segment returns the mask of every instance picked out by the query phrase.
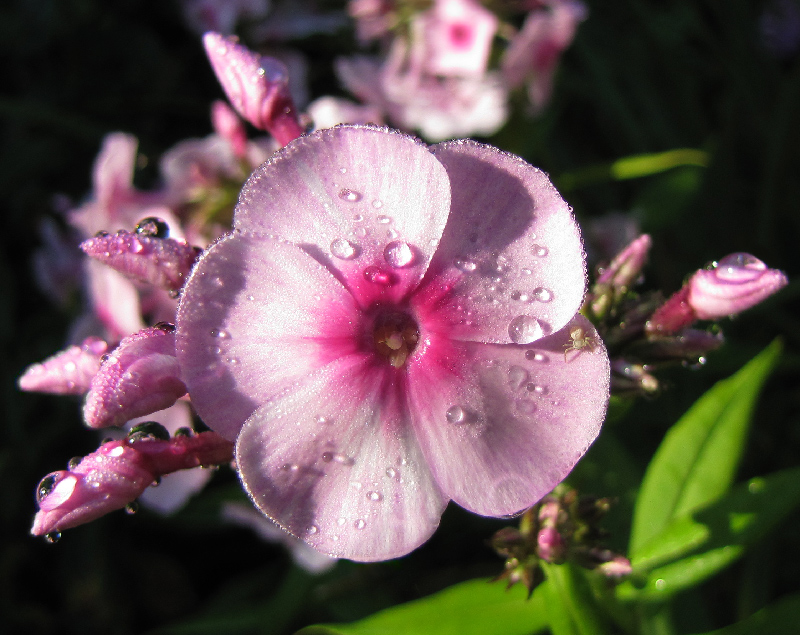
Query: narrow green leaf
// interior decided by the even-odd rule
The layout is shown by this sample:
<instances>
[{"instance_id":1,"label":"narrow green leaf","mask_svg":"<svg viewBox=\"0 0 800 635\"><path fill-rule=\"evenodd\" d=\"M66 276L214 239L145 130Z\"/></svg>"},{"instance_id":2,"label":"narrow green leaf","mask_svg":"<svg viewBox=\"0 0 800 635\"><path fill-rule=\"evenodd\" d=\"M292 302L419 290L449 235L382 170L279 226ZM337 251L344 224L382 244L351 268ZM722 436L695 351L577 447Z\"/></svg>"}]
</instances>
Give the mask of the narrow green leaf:
<instances>
[{"instance_id":1,"label":"narrow green leaf","mask_svg":"<svg viewBox=\"0 0 800 635\"><path fill-rule=\"evenodd\" d=\"M552 635L603 635L606 631L605 621L599 611L584 574L569 563L558 565L542 563L548 583L546 590L548 595L547 608Z\"/></svg>"},{"instance_id":2,"label":"narrow green leaf","mask_svg":"<svg viewBox=\"0 0 800 635\"><path fill-rule=\"evenodd\" d=\"M611 167L611 173L614 179L621 180L635 178L657 174L676 167L688 165L706 167L709 161L708 153L700 150L684 148L659 153L639 155L625 157L614 162Z\"/></svg>"},{"instance_id":3,"label":"narrow green leaf","mask_svg":"<svg viewBox=\"0 0 800 635\"><path fill-rule=\"evenodd\" d=\"M626 582L618 588L618 598L623 599L663 600L675 593L699 583L727 566L740 557L747 546L760 539L788 514L800 505L800 467L779 472L738 485L727 495L703 509L676 519L658 536L642 547L632 562L634 573L632 580L639 583Z\"/></svg>"},{"instance_id":4,"label":"narrow green leaf","mask_svg":"<svg viewBox=\"0 0 800 635\"><path fill-rule=\"evenodd\" d=\"M546 593L547 582L538 586L531 598L527 600L527 590L520 585L507 589L504 583L491 583L484 579L478 579L459 584L425 598L387 609L360 621L348 624L311 626L298 631L297 635L492 635L531 635L544 631L547 627L547 614L544 598Z\"/></svg>"},{"instance_id":5,"label":"narrow green leaf","mask_svg":"<svg viewBox=\"0 0 800 635\"><path fill-rule=\"evenodd\" d=\"M751 416L757 397L765 380L777 361L781 348L780 342L776 340L731 378L719 382L701 397L668 432L647 469L635 506L629 554L635 558L643 546L663 531L672 520L702 507L725 493L731 485L742 453Z\"/></svg>"},{"instance_id":6,"label":"narrow green leaf","mask_svg":"<svg viewBox=\"0 0 800 635\"><path fill-rule=\"evenodd\" d=\"M800 616L800 593L786 597L758 611L751 616L733 625L704 634L705 635L751 635L755 633L762 635L796 635L798 628L798 616Z\"/></svg>"}]
</instances>

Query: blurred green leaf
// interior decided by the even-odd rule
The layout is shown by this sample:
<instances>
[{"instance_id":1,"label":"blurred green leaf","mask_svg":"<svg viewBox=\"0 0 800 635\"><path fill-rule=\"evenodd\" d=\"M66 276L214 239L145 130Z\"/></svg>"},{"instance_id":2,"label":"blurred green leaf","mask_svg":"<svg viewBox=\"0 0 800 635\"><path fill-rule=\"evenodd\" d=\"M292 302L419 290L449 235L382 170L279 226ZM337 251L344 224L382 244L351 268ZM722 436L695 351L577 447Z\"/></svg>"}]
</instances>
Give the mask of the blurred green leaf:
<instances>
[{"instance_id":1,"label":"blurred green leaf","mask_svg":"<svg viewBox=\"0 0 800 635\"><path fill-rule=\"evenodd\" d=\"M796 635L798 628L798 616L800 616L800 594L796 594L784 598L760 610L749 617L733 625L709 632L703 635L751 635L755 633L762 635Z\"/></svg>"},{"instance_id":2,"label":"blurred green leaf","mask_svg":"<svg viewBox=\"0 0 800 635\"><path fill-rule=\"evenodd\" d=\"M636 503L629 551L632 559L639 559L642 548L662 532L672 521L704 506L726 492L732 483L743 449L752 412L761 387L777 361L781 348L780 342L776 340L733 376L718 383L702 396L668 432L647 469Z\"/></svg>"},{"instance_id":3,"label":"blurred green leaf","mask_svg":"<svg viewBox=\"0 0 800 635\"><path fill-rule=\"evenodd\" d=\"M602 635L607 632L604 619L599 611L583 572L568 563L559 565L548 564L543 562L542 566L545 572L548 584L543 590L547 595L546 608L552 635Z\"/></svg>"},{"instance_id":4,"label":"blurred green leaf","mask_svg":"<svg viewBox=\"0 0 800 635\"><path fill-rule=\"evenodd\" d=\"M800 505L800 467L779 472L738 485L727 495L701 510L674 520L664 531L641 548L633 560L634 578L618 588L619 599L665 599L674 593L694 585L721 570L742 555L746 546L761 538L789 513Z\"/></svg>"},{"instance_id":5,"label":"blurred green leaf","mask_svg":"<svg viewBox=\"0 0 800 635\"><path fill-rule=\"evenodd\" d=\"M544 631L547 627L547 610L545 603L547 582L540 585L529 600L526 589L520 585L507 589L504 583L489 583L485 580L479 579L455 585L431 596L388 609L362 620L350 624L310 626L299 631L297 635L446 635L531 635Z\"/></svg>"}]
</instances>

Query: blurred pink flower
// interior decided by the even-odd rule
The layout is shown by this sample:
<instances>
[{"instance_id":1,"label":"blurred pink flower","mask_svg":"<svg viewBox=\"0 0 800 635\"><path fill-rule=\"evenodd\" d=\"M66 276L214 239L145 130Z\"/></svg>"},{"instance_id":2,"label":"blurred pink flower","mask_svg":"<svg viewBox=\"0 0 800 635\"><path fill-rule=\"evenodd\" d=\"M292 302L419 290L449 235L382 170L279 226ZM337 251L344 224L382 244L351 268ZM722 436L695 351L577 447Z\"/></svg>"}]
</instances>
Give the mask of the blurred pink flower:
<instances>
[{"instance_id":1,"label":"blurred pink flower","mask_svg":"<svg viewBox=\"0 0 800 635\"><path fill-rule=\"evenodd\" d=\"M181 4L187 24L196 32L202 34L208 31L216 31L226 35L232 34L237 24L244 18L252 20L262 18L269 12L271 3L269 0L182 0Z\"/></svg>"},{"instance_id":2,"label":"blurred pink flower","mask_svg":"<svg viewBox=\"0 0 800 635\"><path fill-rule=\"evenodd\" d=\"M698 319L715 320L737 314L756 305L785 286L789 281L782 271L768 268L765 263L747 253L734 253L713 264L711 268L698 270L684 286L655 311L647 326L649 333L670 334L689 326Z\"/></svg>"},{"instance_id":3,"label":"blurred pink flower","mask_svg":"<svg viewBox=\"0 0 800 635\"><path fill-rule=\"evenodd\" d=\"M571 43L575 35L578 24L587 17L587 10L584 4L578 0L546 0L543 7L528 14L520 32L512 41L501 62L502 73L509 86L513 88L527 81L529 99L536 113L540 111L548 104L552 93L554 77L560 55Z\"/></svg>"},{"instance_id":4,"label":"blurred pink flower","mask_svg":"<svg viewBox=\"0 0 800 635\"><path fill-rule=\"evenodd\" d=\"M492 43L498 24L497 17L474 0L434 0L433 7L415 16L412 22L413 37L418 38L424 72L435 75L452 76L482 76L486 69Z\"/></svg>"},{"instance_id":5,"label":"blurred pink flower","mask_svg":"<svg viewBox=\"0 0 800 635\"><path fill-rule=\"evenodd\" d=\"M539 500L567 475L598 433L608 400L609 362L602 344L562 355L576 325L595 338L595 330L577 312L585 290L585 267L579 231L569 208L542 172L514 156L475 142L460 141L428 147L401 133L372 127L346 126L317 131L292 143L253 173L241 194L234 219L234 232L211 247L195 268L180 300L176 343L181 372L197 412L212 429L237 443L236 462L244 487L265 515L324 554L364 561L384 560L408 553L430 537L448 500L479 514L498 516L518 512Z\"/></svg>"},{"instance_id":6,"label":"blurred pink flower","mask_svg":"<svg viewBox=\"0 0 800 635\"><path fill-rule=\"evenodd\" d=\"M359 40L362 44L381 38L388 33L398 19L394 11L396 3L392 0L348 0L347 12L355 21L356 33Z\"/></svg>"}]
</instances>

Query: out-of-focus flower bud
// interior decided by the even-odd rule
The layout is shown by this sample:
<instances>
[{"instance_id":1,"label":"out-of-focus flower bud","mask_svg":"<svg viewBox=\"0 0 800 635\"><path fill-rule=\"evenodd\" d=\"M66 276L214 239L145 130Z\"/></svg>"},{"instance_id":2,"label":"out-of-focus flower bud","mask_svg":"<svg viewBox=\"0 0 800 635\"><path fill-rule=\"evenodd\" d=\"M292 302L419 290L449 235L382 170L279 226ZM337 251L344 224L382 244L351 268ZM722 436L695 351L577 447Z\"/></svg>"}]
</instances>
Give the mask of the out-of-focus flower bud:
<instances>
[{"instance_id":1,"label":"out-of-focus flower bud","mask_svg":"<svg viewBox=\"0 0 800 635\"><path fill-rule=\"evenodd\" d=\"M277 59L259 55L240 44L236 37L226 37L214 32L204 34L204 45L214 71L228 98L238 113L258 129L266 130L283 146L304 133L288 87L288 71L285 65Z\"/></svg>"},{"instance_id":2,"label":"out-of-focus flower bud","mask_svg":"<svg viewBox=\"0 0 800 635\"><path fill-rule=\"evenodd\" d=\"M611 381L613 393L618 395L623 394L629 394L652 395L658 392L660 385L657 379L647 371L644 365L640 364L631 363L623 359L616 359L611 362L612 370Z\"/></svg>"},{"instance_id":3,"label":"out-of-focus flower bud","mask_svg":"<svg viewBox=\"0 0 800 635\"><path fill-rule=\"evenodd\" d=\"M627 245L599 275L590 295L587 299L593 314L599 317L604 316L608 311L627 291L640 275L648 256L652 241L649 235L643 234Z\"/></svg>"},{"instance_id":4,"label":"out-of-focus flower bud","mask_svg":"<svg viewBox=\"0 0 800 635\"><path fill-rule=\"evenodd\" d=\"M654 313L647 325L647 331L651 334L670 334L689 326L697 319L713 320L737 314L757 304L786 285L788 281L783 272L769 268L761 261L749 254L737 253L725 257L708 269L697 271L686 284Z\"/></svg>"},{"instance_id":5,"label":"out-of-focus flower bud","mask_svg":"<svg viewBox=\"0 0 800 635\"><path fill-rule=\"evenodd\" d=\"M236 157L241 159L246 157L247 153L247 137L245 128L243 123L232 109L224 101L218 100L212 103L211 114L211 119L213 128L218 135L228 141Z\"/></svg>"},{"instance_id":6,"label":"out-of-focus flower bud","mask_svg":"<svg viewBox=\"0 0 800 635\"><path fill-rule=\"evenodd\" d=\"M543 527L539 532L537 538L537 554L544 560L551 563L563 563L566 550L566 545L558 530L552 527Z\"/></svg>"}]
</instances>

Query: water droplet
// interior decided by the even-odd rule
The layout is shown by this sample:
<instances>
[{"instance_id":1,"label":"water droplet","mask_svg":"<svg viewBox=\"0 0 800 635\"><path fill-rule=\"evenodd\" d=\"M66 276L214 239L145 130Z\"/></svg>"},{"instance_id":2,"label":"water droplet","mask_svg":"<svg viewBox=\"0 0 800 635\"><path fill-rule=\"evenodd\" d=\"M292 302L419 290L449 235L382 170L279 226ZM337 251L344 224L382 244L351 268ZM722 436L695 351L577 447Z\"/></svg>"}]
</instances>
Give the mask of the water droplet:
<instances>
[{"instance_id":1,"label":"water droplet","mask_svg":"<svg viewBox=\"0 0 800 635\"><path fill-rule=\"evenodd\" d=\"M528 344L541 338L544 334L543 328L537 319L526 315L520 315L513 319L509 324L508 331L511 341L517 344Z\"/></svg>"},{"instance_id":2,"label":"water droplet","mask_svg":"<svg viewBox=\"0 0 800 635\"><path fill-rule=\"evenodd\" d=\"M532 383L528 383L526 386L526 390L529 392L534 392L538 394L545 394L548 392L546 387L544 386Z\"/></svg>"},{"instance_id":3,"label":"water droplet","mask_svg":"<svg viewBox=\"0 0 800 635\"><path fill-rule=\"evenodd\" d=\"M316 423L324 425L328 425L333 423L333 419L331 417L327 417L322 415L318 415L316 418Z\"/></svg>"},{"instance_id":4,"label":"water droplet","mask_svg":"<svg viewBox=\"0 0 800 635\"><path fill-rule=\"evenodd\" d=\"M542 287L538 287L533 291L533 295L535 299L541 302L548 302L552 300L553 296L552 292L547 289Z\"/></svg>"},{"instance_id":5,"label":"water droplet","mask_svg":"<svg viewBox=\"0 0 800 635\"><path fill-rule=\"evenodd\" d=\"M372 201L372 205L374 209L379 209L383 207L383 202L377 199L376 199Z\"/></svg>"},{"instance_id":6,"label":"water droplet","mask_svg":"<svg viewBox=\"0 0 800 635\"><path fill-rule=\"evenodd\" d=\"M341 517L337 519L337 525L342 526L346 523L346 519L343 517Z\"/></svg>"},{"instance_id":7,"label":"water droplet","mask_svg":"<svg viewBox=\"0 0 800 635\"><path fill-rule=\"evenodd\" d=\"M655 585L656 589L660 591L665 589L667 585L666 581L663 579L658 579L655 581Z\"/></svg>"},{"instance_id":8,"label":"water droplet","mask_svg":"<svg viewBox=\"0 0 800 635\"><path fill-rule=\"evenodd\" d=\"M128 515L132 515L138 512L139 508L139 506L137 502L136 501L132 501L126 505L124 509L125 511Z\"/></svg>"},{"instance_id":9,"label":"water droplet","mask_svg":"<svg viewBox=\"0 0 800 635\"><path fill-rule=\"evenodd\" d=\"M42 500L51 493L61 478L60 473L53 473L44 477L39 483L36 489L36 493L35 497L37 503L41 503Z\"/></svg>"},{"instance_id":10,"label":"water droplet","mask_svg":"<svg viewBox=\"0 0 800 635\"><path fill-rule=\"evenodd\" d=\"M393 240L399 237L399 233L394 229L393 228L389 228L386 233L386 237L390 240Z\"/></svg>"},{"instance_id":11,"label":"water droplet","mask_svg":"<svg viewBox=\"0 0 800 635\"><path fill-rule=\"evenodd\" d=\"M528 268L524 268L520 270L523 275L530 275L532 274L532 270Z\"/></svg>"},{"instance_id":12,"label":"water droplet","mask_svg":"<svg viewBox=\"0 0 800 635\"><path fill-rule=\"evenodd\" d=\"M295 464L283 464L280 469L283 471L288 472L297 472L299 469L299 465Z\"/></svg>"},{"instance_id":13,"label":"water droplet","mask_svg":"<svg viewBox=\"0 0 800 635\"><path fill-rule=\"evenodd\" d=\"M359 519L355 521L354 525L357 530L361 530L365 528L367 522L363 519Z\"/></svg>"},{"instance_id":14,"label":"water droplet","mask_svg":"<svg viewBox=\"0 0 800 635\"><path fill-rule=\"evenodd\" d=\"M249 301L254 301L254 299L255 299L253 295L248 295L247 298Z\"/></svg>"},{"instance_id":15,"label":"water droplet","mask_svg":"<svg viewBox=\"0 0 800 635\"><path fill-rule=\"evenodd\" d=\"M475 271L477 267L476 263L470 260L458 258L454 259L454 266L461 271L466 273L470 273Z\"/></svg>"},{"instance_id":16,"label":"water droplet","mask_svg":"<svg viewBox=\"0 0 800 635\"><path fill-rule=\"evenodd\" d=\"M510 367L508 375L509 380L509 384L512 390L517 390L528 381L529 377L528 371L521 367L516 365Z\"/></svg>"},{"instance_id":17,"label":"water droplet","mask_svg":"<svg viewBox=\"0 0 800 635\"><path fill-rule=\"evenodd\" d=\"M325 452L322 455L322 460L327 463L334 462L343 465L347 465L349 466L354 464L354 459L341 453Z\"/></svg>"},{"instance_id":18,"label":"water droplet","mask_svg":"<svg viewBox=\"0 0 800 635\"><path fill-rule=\"evenodd\" d=\"M157 217L148 217L141 220L135 227L135 233L140 235L157 238L167 238L169 235L169 227L165 221Z\"/></svg>"},{"instance_id":19,"label":"water droplet","mask_svg":"<svg viewBox=\"0 0 800 635\"><path fill-rule=\"evenodd\" d=\"M521 399L516 402L516 406L518 410L524 414L532 414L536 409L536 405L532 401L525 399Z\"/></svg>"},{"instance_id":20,"label":"water droplet","mask_svg":"<svg viewBox=\"0 0 800 635\"><path fill-rule=\"evenodd\" d=\"M306 528L306 534L309 535L313 535L317 533L318 533L319 529L317 526L312 524Z\"/></svg>"},{"instance_id":21,"label":"water droplet","mask_svg":"<svg viewBox=\"0 0 800 635\"><path fill-rule=\"evenodd\" d=\"M511 295L511 299L517 301L524 302L528 302L529 298L529 296L525 293L523 293L519 291L514 291Z\"/></svg>"},{"instance_id":22,"label":"water droplet","mask_svg":"<svg viewBox=\"0 0 800 635\"><path fill-rule=\"evenodd\" d=\"M376 502L382 501L383 500L383 496L381 492L375 491L369 491L366 495L369 500Z\"/></svg>"},{"instance_id":23,"label":"water droplet","mask_svg":"<svg viewBox=\"0 0 800 635\"><path fill-rule=\"evenodd\" d=\"M226 331L221 329L212 329L211 331L211 335L216 338L221 339L226 339L230 338L230 334Z\"/></svg>"},{"instance_id":24,"label":"water droplet","mask_svg":"<svg viewBox=\"0 0 800 635\"><path fill-rule=\"evenodd\" d=\"M50 532L43 536L45 541L50 544L53 544L57 542L61 539L61 532Z\"/></svg>"},{"instance_id":25,"label":"water droplet","mask_svg":"<svg viewBox=\"0 0 800 635\"><path fill-rule=\"evenodd\" d=\"M367 236L369 232L368 231L365 227L358 227L354 230L354 234L358 237L363 238Z\"/></svg>"},{"instance_id":26,"label":"water droplet","mask_svg":"<svg viewBox=\"0 0 800 635\"><path fill-rule=\"evenodd\" d=\"M341 174L346 174L347 170L347 168L345 167L340 167L339 170Z\"/></svg>"},{"instance_id":27,"label":"water droplet","mask_svg":"<svg viewBox=\"0 0 800 635\"><path fill-rule=\"evenodd\" d=\"M344 260L351 260L357 257L360 251L358 246L343 238L337 238L331 243L330 248L331 253L337 258Z\"/></svg>"},{"instance_id":28,"label":"water droplet","mask_svg":"<svg viewBox=\"0 0 800 635\"><path fill-rule=\"evenodd\" d=\"M390 478L395 478L397 475L397 470L392 467L388 467L386 471L386 475Z\"/></svg>"},{"instance_id":29,"label":"water droplet","mask_svg":"<svg viewBox=\"0 0 800 635\"><path fill-rule=\"evenodd\" d=\"M359 192L345 188L339 192L339 197L343 200L353 203L360 201L362 199L362 195Z\"/></svg>"},{"instance_id":30,"label":"water droplet","mask_svg":"<svg viewBox=\"0 0 800 635\"><path fill-rule=\"evenodd\" d=\"M375 266L369 266L364 271L364 277L370 282L377 284L386 286L391 285L393 281L392 276L389 272L386 272Z\"/></svg>"},{"instance_id":31,"label":"water droplet","mask_svg":"<svg viewBox=\"0 0 800 635\"><path fill-rule=\"evenodd\" d=\"M449 423L461 423L465 421L466 417L466 413L464 409L460 406L455 405L449 408L446 413L446 418Z\"/></svg>"},{"instance_id":32,"label":"water droplet","mask_svg":"<svg viewBox=\"0 0 800 635\"><path fill-rule=\"evenodd\" d=\"M78 456L74 457L72 457L68 462L67 467L69 471L74 471L80 463L84 457Z\"/></svg>"},{"instance_id":33,"label":"water droplet","mask_svg":"<svg viewBox=\"0 0 800 635\"><path fill-rule=\"evenodd\" d=\"M376 220L381 224L388 224L392 222L392 218L386 215L377 215Z\"/></svg>"},{"instance_id":34,"label":"water droplet","mask_svg":"<svg viewBox=\"0 0 800 635\"><path fill-rule=\"evenodd\" d=\"M352 217L355 222L359 222L363 221L363 217L364 218L361 214L356 214Z\"/></svg>"},{"instance_id":35,"label":"water droplet","mask_svg":"<svg viewBox=\"0 0 800 635\"><path fill-rule=\"evenodd\" d=\"M538 257L545 257L549 253L547 248L543 246L537 245L533 245L533 253Z\"/></svg>"},{"instance_id":36,"label":"water droplet","mask_svg":"<svg viewBox=\"0 0 800 635\"><path fill-rule=\"evenodd\" d=\"M407 267L413 263L414 259L414 253L411 247L406 243L402 241L394 241L385 246L384 253L384 257L390 266L397 268Z\"/></svg>"},{"instance_id":37,"label":"water droplet","mask_svg":"<svg viewBox=\"0 0 800 635\"><path fill-rule=\"evenodd\" d=\"M767 268L766 264L748 253L734 253L723 258L717 263L715 269L718 279L742 282L757 279Z\"/></svg>"}]
</instances>

